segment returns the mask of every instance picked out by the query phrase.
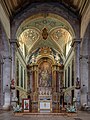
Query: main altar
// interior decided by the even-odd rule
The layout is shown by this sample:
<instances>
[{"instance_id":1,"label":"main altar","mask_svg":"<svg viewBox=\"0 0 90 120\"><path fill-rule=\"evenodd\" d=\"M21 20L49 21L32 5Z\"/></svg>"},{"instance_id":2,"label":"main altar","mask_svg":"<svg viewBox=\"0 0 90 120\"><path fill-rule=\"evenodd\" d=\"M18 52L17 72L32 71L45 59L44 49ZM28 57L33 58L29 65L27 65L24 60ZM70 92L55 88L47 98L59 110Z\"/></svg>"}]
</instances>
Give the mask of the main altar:
<instances>
[{"instance_id":1,"label":"main altar","mask_svg":"<svg viewBox=\"0 0 90 120\"><path fill-rule=\"evenodd\" d=\"M44 47L42 48L41 48L34 53L30 57L27 68L28 74L28 95L31 99L31 104L32 112L58 112L60 108L60 103L61 89L60 89L63 85L63 63L62 59L60 55L56 53L57 52L53 50L48 47Z\"/></svg>"}]
</instances>

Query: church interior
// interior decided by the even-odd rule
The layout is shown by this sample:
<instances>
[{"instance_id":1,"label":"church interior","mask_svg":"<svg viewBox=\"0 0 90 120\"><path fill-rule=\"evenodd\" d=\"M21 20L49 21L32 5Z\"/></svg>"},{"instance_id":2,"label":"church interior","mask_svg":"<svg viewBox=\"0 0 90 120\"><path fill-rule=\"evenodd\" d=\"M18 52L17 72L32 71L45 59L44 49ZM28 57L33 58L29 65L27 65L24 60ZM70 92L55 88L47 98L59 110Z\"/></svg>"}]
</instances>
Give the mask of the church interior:
<instances>
[{"instance_id":1,"label":"church interior","mask_svg":"<svg viewBox=\"0 0 90 120\"><path fill-rule=\"evenodd\" d=\"M59 112L64 110L66 106L70 105L74 105L77 109L81 108L84 103L90 106L90 1L88 0L38 0L0 0L0 108L7 110L11 108L11 106L18 106L16 105L22 106L24 100L29 102L30 112Z\"/></svg>"}]
</instances>

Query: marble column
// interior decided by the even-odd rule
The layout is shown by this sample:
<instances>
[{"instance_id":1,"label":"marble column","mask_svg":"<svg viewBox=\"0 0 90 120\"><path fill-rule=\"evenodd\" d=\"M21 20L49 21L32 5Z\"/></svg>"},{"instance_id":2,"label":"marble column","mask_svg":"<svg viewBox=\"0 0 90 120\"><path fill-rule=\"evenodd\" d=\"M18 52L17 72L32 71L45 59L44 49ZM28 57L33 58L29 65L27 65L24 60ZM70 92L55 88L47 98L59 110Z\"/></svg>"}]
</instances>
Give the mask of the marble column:
<instances>
[{"instance_id":1,"label":"marble column","mask_svg":"<svg viewBox=\"0 0 90 120\"><path fill-rule=\"evenodd\" d=\"M0 105L2 108L3 104L3 63L4 65L2 57L0 55L0 96L1 94L0 99Z\"/></svg>"},{"instance_id":2,"label":"marble column","mask_svg":"<svg viewBox=\"0 0 90 120\"><path fill-rule=\"evenodd\" d=\"M28 81L29 79L28 84L28 88L30 92L33 91L32 82L32 71L28 72Z\"/></svg>"},{"instance_id":3,"label":"marble column","mask_svg":"<svg viewBox=\"0 0 90 120\"><path fill-rule=\"evenodd\" d=\"M56 77L56 92L59 92L59 66L57 66Z\"/></svg>"},{"instance_id":4,"label":"marble column","mask_svg":"<svg viewBox=\"0 0 90 120\"><path fill-rule=\"evenodd\" d=\"M89 89L88 84L88 39L84 38L83 37L81 44L81 51L80 55L81 53L80 58L80 69L81 73L80 71L81 75L81 105L83 105L83 103L87 103L87 97L88 87Z\"/></svg>"},{"instance_id":5,"label":"marble column","mask_svg":"<svg viewBox=\"0 0 90 120\"><path fill-rule=\"evenodd\" d=\"M79 61L80 55L80 45L81 39L74 39L72 45L74 52L74 67L75 65L74 69L74 73L75 71L74 76L74 81L75 91L76 105L77 109L80 105L80 59Z\"/></svg>"},{"instance_id":6,"label":"marble column","mask_svg":"<svg viewBox=\"0 0 90 120\"><path fill-rule=\"evenodd\" d=\"M88 60L88 95L87 98L89 99L87 100L88 102L87 103L90 106L90 55ZM89 101L88 100L89 100Z\"/></svg>"},{"instance_id":7,"label":"marble column","mask_svg":"<svg viewBox=\"0 0 90 120\"><path fill-rule=\"evenodd\" d=\"M11 80L14 80L15 82L15 86L16 84L16 57L15 59L16 55L16 52L19 46L19 44L16 39L11 39L10 42L11 46L11 50L12 62L12 69ZM16 93L16 89L12 89L14 90L11 90L12 94L12 98L11 102L12 100L12 105L15 105L16 107L16 98L17 100Z\"/></svg>"},{"instance_id":8,"label":"marble column","mask_svg":"<svg viewBox=\"0 0 90 120\"><path fill-rule=\"evenodd\" d=\"M57 69L57 65L53 65L53 76L52 74L53 78L52 84L53 92L56 92L56 79Z\"/></svg>"},{"instance_id":9,"label":"marble column","mask_svg":"<svg viewBox=\"0 0 90 120\"><path fill-rule=\"evenodd\" d=\"M88 84L88 70L87 72L88 68L88 65L87 60L84 56L80 59L81 69L81 105L83 105L83 103L87 103L87 98Z\"/></svg>"},{"instance_id":10,"label":"marble column","mask_svg":"<svg viewBox=\"0 0 90 120\"><path fill-rule=\"evenodd\" d=\"M35 92L37 92L37 65L36 64L32 67L34 67L34 78L35 80L34 79L35 83Z\"/></svg>"},{"instance_id":11,"label":"marble column","mask_svg":"<svg viewBox=\"0 0 90 120\"><path fill-rule=\"evenodd\" d=\"M35 78L34 71L32 71L32 75L33 85L33 92L35 92Z\"/></svg>"},{"instance_id":12,"label":"marble column","mask_svg":"<svg viewBox=\"0 0 90 120\"><path fill-rule=\"evenodd\" d=\"M30 72L30 86L32 93L35 92L35 81L33 80L35 80L34 76L35 78L34 73L34 69L33 65L31 65L29 66Z\"/></svg>"},{"instance_id":13,"label":"marble column","mask_svg":"<svg viewBox=\"0 0 90 120\"><path fill-rule=\"evenodd\" d=\"M9 56L4 56L3 59L3 89L4 99L4 103L3 108L4 110L8 110L10 108L11 96L10 86L11 74L11 57Z\"/></svg>"},{"instance_id":14,"label":"marble column","mask_svg":"<svg viewBox=\"0 0 90 120\"><path fill-rule=\"evenodd\" d=\"M38 110L38 97L37 84L37 65L35 64L33 64L31 65L32 69L31 67L32 71L32 89L33 87L32 96L32 109L33 107L32 112L37 112ZM35 103L37 104L34 104Z\"/></svg>"}]
</instances>

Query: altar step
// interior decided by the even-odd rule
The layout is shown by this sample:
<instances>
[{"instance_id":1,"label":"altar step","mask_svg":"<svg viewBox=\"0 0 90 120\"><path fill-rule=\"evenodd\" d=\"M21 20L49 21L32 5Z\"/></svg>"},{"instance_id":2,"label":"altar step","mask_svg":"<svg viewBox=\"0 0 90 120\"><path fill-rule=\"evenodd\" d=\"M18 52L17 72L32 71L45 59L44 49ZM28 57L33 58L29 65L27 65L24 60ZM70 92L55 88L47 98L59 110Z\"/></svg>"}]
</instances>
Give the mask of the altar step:
<instances>
[{"instance_id":1,"label":"altar step","mask_svg":"<svg viewBox=\"0 0 90 120\"><path fill-rule=\"evenodd\" d=\"M34 113L27 113L23 112L25 113L14 113L15 116L19 116L28 115L38 116L39 115L68 115L65 113L56 113L46 112Z\"/></svg>"}]
</instances>

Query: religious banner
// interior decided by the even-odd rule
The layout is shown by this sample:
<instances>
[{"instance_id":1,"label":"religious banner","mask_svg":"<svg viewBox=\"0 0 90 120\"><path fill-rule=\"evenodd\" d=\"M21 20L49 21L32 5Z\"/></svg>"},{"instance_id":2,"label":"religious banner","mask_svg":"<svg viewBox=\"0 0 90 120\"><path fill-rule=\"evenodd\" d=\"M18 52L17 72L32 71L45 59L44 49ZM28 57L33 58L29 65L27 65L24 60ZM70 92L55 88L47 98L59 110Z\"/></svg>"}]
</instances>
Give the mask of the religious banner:
<instances>
[{"instance_id":1,"label":"religious banner","mask_svg":"<svg viewBox=\"0 0 90 120\"><path fill-rule=\"evenodd\" d=\"M23 112L30 112L30 99L26 98L22 100L22 104Z\"/></svg>"}]
</instances>

